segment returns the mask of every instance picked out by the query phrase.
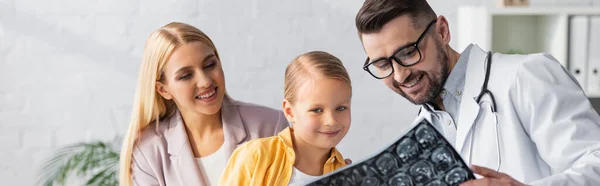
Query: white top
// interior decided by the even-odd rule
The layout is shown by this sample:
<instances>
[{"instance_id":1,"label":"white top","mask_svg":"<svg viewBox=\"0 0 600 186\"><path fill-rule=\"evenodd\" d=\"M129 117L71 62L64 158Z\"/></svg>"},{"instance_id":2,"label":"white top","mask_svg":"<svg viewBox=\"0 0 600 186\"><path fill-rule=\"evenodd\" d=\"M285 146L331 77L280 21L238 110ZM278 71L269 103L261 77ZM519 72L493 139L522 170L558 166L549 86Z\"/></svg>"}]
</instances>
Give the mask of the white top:
<instances>
[{"instance_id":1,"label":"white top","mask_svg":"<svg viewBox=\"0 0 600 186\"><path fill-rule=\"evenodd\" d=\"M218 185L218 182L227 163L229 157L224 150L223 145L217 150L217 151L210 155L200 158L196 158L199 166L202 171L202 175L205 181L206 186L214 186Z\"/></svg>"},{"instance_id":2,"label":"white top","mask_svg":"<svg viewBox=\"0 0 600 186\"><path fill-rule=\"evenodd\" d=\"M306 174L294 167L293 168L292 175L290 181L288 185L291 186L303 186L310 181L317 180L315 179L321 176L313 176Z\"/></svg>"}]
</instances>

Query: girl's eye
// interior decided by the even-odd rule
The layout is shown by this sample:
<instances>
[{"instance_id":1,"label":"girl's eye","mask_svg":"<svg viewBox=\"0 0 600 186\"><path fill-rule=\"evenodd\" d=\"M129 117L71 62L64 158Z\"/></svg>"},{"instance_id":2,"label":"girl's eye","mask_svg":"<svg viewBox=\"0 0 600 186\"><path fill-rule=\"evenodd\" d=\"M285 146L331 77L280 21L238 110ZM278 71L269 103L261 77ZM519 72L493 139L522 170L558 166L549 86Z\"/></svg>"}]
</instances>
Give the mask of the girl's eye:
<instances>
[{"instance_id":1,"label":"girl's eye","mask_svg":"<svg viewBox=\"0 0 600 186\"><path fill-rule=\"evenodd\" d=\"M345 106L341 106L339 107L335 110L342 111L343 111L347 109L347 107Z\"/></svg>"},{"instance_id":2,"label":"girl's eye","mask_svg":"<svg viewBox=\"0 0 600 186\"><path fill-rule=\"evenodd\" d=\"M323 111L323 109L321 108L317 108L310 110L311 112L318 113L322 113Z\"/></svg>"}]
</instances>

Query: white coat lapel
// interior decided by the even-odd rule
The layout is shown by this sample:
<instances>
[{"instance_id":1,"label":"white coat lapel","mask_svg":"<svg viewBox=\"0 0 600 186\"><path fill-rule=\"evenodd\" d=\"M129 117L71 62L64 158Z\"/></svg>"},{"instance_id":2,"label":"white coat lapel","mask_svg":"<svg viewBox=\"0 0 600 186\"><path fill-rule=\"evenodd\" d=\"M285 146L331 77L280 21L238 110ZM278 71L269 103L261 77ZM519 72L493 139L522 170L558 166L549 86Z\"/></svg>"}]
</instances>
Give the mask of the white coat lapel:
<instances>
[{"instance_id":1,"label":"white coat lapel","mask_svg":"<svg viewBox=\"0 0 600 186\"><path fill-rule=\"evenodd\" d=\"M465 76L464 93L461 99L460 110L457 127L456 142L456 148L460 153L464 146L466 139L479 112L480 107L476 100L476 98L481 90L485 75L485 65L486 52L477 46L475 44L471 49Z\"/></svg>"}]
</instances>

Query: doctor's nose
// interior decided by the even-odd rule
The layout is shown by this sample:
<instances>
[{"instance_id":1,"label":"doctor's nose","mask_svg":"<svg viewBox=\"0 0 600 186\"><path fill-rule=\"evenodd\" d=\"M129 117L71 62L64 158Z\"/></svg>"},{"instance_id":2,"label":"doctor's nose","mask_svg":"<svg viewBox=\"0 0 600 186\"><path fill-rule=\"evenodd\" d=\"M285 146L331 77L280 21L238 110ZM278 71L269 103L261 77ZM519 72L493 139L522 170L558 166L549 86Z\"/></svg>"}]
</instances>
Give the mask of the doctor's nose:
<instances>
[{"instance_id":1,"label":"doctor's nose","mask_svg":"<svg viewBox=\"0 0 600 186\"><path fill-rule=\"evenodd\" d=\"M410 74L411 73L409 68L401 66L395 61L393 61L392 64L393 64L394 72L392 75L392 76L396 82L401 83L405 83L405 81Z\"/></svg>"}]
</instances>

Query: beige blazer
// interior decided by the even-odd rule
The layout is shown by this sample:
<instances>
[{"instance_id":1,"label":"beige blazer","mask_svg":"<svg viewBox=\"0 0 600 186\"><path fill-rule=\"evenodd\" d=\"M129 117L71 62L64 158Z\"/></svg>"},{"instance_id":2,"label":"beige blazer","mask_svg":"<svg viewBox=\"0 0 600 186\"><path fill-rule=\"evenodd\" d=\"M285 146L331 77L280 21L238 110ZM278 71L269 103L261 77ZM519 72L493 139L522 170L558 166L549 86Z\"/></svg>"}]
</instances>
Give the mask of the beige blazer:
<instances>
[{"instance_id":1,"label":"beige blazer","mask_svg":"<svg viewBox=\"0 0 600 186\"><path fill-rule=\"evenodd\" d=\"M145 186L173 186L186 185L201 186L206 185L201 175L203 170L200 169L191 149L184 124L178 111L173 116L164 120L159 123L158 127L154 123L142 131L139 140L133 151L132 173L132 177L134 185ZM282 130L288 126L287 121L282 111L258 105L233 100L226 97L221 110L225 141L222 148L226 148L226 153L230 156L237 146L252 139L277 135Z\"/></svg>"}]
</instances>

